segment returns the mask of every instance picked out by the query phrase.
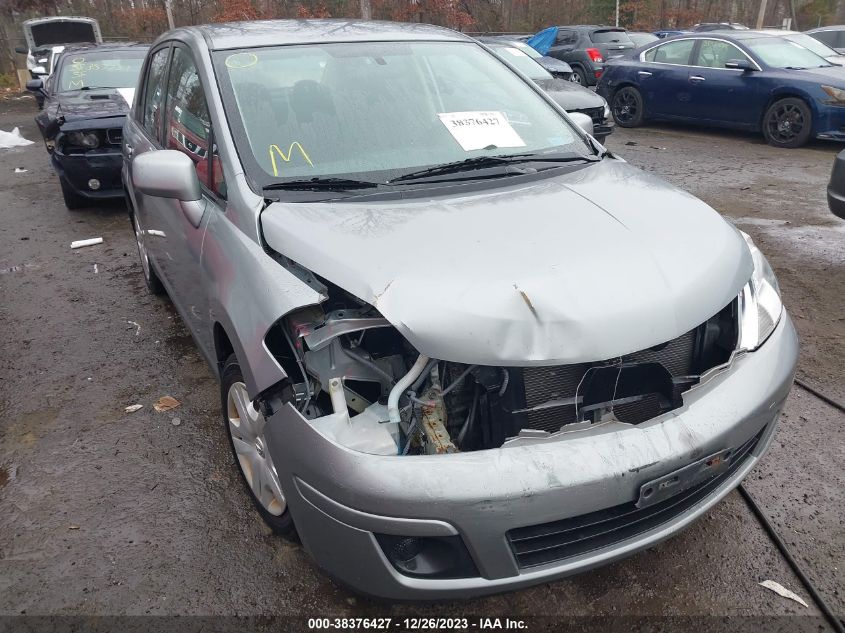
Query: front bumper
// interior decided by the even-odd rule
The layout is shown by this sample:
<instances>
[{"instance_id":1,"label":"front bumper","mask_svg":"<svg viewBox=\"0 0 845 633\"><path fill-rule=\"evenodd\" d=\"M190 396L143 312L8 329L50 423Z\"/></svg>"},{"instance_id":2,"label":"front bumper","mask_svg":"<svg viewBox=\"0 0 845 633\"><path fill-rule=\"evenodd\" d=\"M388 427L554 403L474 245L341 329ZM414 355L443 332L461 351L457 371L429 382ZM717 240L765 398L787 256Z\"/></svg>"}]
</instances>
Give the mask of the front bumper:
<instances>
[{"instance_id":1,"label":"front bumper","mask_svg":"<svg viewBox=\"0 0 845 633\"><path fill-rule=\"evenodd\" d=\"M68 183L77 194L92 199L103 199L122 198L124 194L121 180L122 156L119 148L104 148L106 149L91 150L83 154L64 154L55 149L52 155L52 163L56 173ZM91 178L99 181L100 185L99 189L93 189L88 185Z\"/></svg>"},{"instance_id":2,"label":"front bumper","mask_svg":"<svg viewBox=\"0 0 845 633\"><path fill-rule=\"evenodd\" d=\"M845 106L838 106L823 104L818 106L818 111L814 113L814 118L813 125L816 138L826 140L845 141Z\"/></svg>"},{"instance_id":3,"label":"front bumper","mask_svg":"<svg viewBox=\"0 0 845 633\"><path fill-rule=\"evenodd\" d=\"M528 445L459 454L403 457L366 455L337 446L319 433L288 404L270 417L265 434L302 542L317 563L330 574L361 592L391 599L432 599L473 596L513 589L547 581L605 564L657 543L684 528L736 487L767 449L775 430L777 418L791 387L798 353L797 336L786 312L769 340L756 352L737 356L731 366L685 394L683 407L635 427L603 433L573 432ZM520 568L506 534L511 530L581 516L636 501L643 485L724 449L739 447L757 434L761 436L748 457L715 488L686 509L644 532L552 563ZM377 542L374 533L408 536L461 536L480 573L472 578L427 579L403 575L393 567Z\"/></svg>"}]
</instances>

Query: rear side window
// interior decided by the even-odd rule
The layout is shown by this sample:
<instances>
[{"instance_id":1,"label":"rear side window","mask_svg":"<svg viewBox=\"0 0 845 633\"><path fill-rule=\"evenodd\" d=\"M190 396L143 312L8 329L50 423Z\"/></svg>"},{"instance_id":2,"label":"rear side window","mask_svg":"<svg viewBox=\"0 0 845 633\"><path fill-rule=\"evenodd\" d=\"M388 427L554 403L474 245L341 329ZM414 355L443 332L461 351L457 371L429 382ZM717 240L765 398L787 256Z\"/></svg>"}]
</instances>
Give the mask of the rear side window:
<instances>
[{"instance_id":1,"label":"rear side window","mask_svg":"<svg viewBox=\"0 0 845 633\"><path fill-rule=\"evenodd\" d=\"M645 53L644 59L651 62L681 65L689 65L690 56L695 44L695 40L681 40L667 43L651 49Z\"/></svg>"},{"instance_id":2,"label":"rear side window","mask_svg":"<svg viewBox=\"0 0 845 633\"><path fill-rule=\"evenodd\" d=\"M558 45L565 45L574 44L576 40L576 35L574 31L562 31L562 30L557 33L555 44Z\"/></svg>"},{"instance_id":3,"label":"rear side window","mask_svg":"<svg viewBox=\"0 0 845 633\"><path fill-rule=\"evenodd\" d=\"M164 78L168 54L170 49L167 47L154 52L148 70L145 86L142 125L152 136L161 144L161 117L164 94Z\"/></svg>"},{"instance_id":4,"label":"rear side window","mask_svg":"<svg viewBox=\"0 0 845 633\"><path fill-rule=\"evenodd\" d=\"M590 36L592 43L621 43L625 44L629 43L633 43L625 30L600 30L598 31L593 31Z\"/></svg>"}]
</instances>

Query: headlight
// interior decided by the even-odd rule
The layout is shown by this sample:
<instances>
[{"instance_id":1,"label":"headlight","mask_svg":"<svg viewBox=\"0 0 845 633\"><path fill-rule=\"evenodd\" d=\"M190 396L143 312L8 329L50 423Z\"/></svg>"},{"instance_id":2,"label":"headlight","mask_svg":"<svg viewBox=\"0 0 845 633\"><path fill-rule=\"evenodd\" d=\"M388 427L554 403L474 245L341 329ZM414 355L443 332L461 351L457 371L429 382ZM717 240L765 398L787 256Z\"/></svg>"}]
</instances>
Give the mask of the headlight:
<instances>
[{"instance_id":1,"label":"headlight","mask_svg":"<svg viewBox=\"0 0 845 633\"><path fill-rule=\"evenodd\" d=\"M845 90L838 88L830 86L824 85L820 85L821 89L836 102L845 105Z\"/></svg>"},{"instance_id":2,"label":"headlight","mask_svg":"<svg viewBox=\"0 0 845 633\"><path fill-rule=\"evenodd\" d=\"M754 265L751 279L743 289L740 298L740 335L739 350L753 351L765 342L777 326L783 310L779 287L775 274L765 257L747 234L741 232L750 249Z\"/></svg>"},{"instance_id":3,"label":"headlight","mask_svg":"<svg viewBox=\"0 0 845 633\"><path fill-rule=\"evenodd\" d=\"M605 102L604 106L603 115L605 120L609 120L611 116L611 111L608 104Z\"/></svg>"},{"instance_id":4,"label":"headlight","mask_svg":"<svg viewBox=\"0 0 845 633\"><path fill-rule=\"evenodd\" d=\"M66 137L69 144L88 149L93 149L98 147L100 143L98 135L92 132L69 132Z\"/></svg>"}]
</instances>

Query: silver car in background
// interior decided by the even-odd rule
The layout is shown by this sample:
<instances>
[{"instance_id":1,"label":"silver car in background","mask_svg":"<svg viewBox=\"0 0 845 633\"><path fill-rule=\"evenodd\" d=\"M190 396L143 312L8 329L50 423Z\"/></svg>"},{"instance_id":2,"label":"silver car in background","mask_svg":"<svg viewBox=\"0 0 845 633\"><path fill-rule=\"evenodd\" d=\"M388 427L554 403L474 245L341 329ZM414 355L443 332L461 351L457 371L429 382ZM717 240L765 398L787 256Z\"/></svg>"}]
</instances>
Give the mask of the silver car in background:
<instances>
[{"instance_id":1,"label":"silver car in background","mask_svg":"<svg viewBox=\"0 0 845 633\"><path fill-rule=\"evenodd\" d=\"M365 593L393 599L464 597L518 588L595 567L652 545L686 527L737 486L768 448L796 369L797 339L772 270L753 242L702 202L608 153L539 88L474 40L442 28L413 24L308 20L230 24L178 29L165 34L151 47L124 135L123 176L145 279L154 293L166 290L220 381L223 420L239 469L260 515L279 533L297 532L313 559L332 576Z\"/></svg>"}]
</instances>

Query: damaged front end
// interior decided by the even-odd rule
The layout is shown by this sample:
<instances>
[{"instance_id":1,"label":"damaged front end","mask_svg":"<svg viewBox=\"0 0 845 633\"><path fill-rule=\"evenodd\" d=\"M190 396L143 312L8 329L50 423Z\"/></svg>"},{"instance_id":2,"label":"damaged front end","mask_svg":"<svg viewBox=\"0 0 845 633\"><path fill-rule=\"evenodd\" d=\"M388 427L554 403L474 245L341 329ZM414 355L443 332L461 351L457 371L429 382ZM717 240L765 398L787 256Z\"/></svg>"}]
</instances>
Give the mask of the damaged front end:
<instances>
[{"instance_id":1,"label":"damaged front end","mask_svg":"<svg viewBox=\"0 0 845 633\"><path fill-rule=\"evenodd\" d=\"M730 362L739 342L739 298L696 327L675 339L640 351L605 360L562 365L488 366L438 360L419 353L377 309L326 281L309 274L309 285L316 286L326 300L321 304L293 312L275 324L265 342L293 383L294 405L322 435L350 449L377 455L445 454L489 449L548 438L558 433L611 424L631 427L682 407L683 394L698 384L707 373Z\"/></svg>"}]
</instances>

